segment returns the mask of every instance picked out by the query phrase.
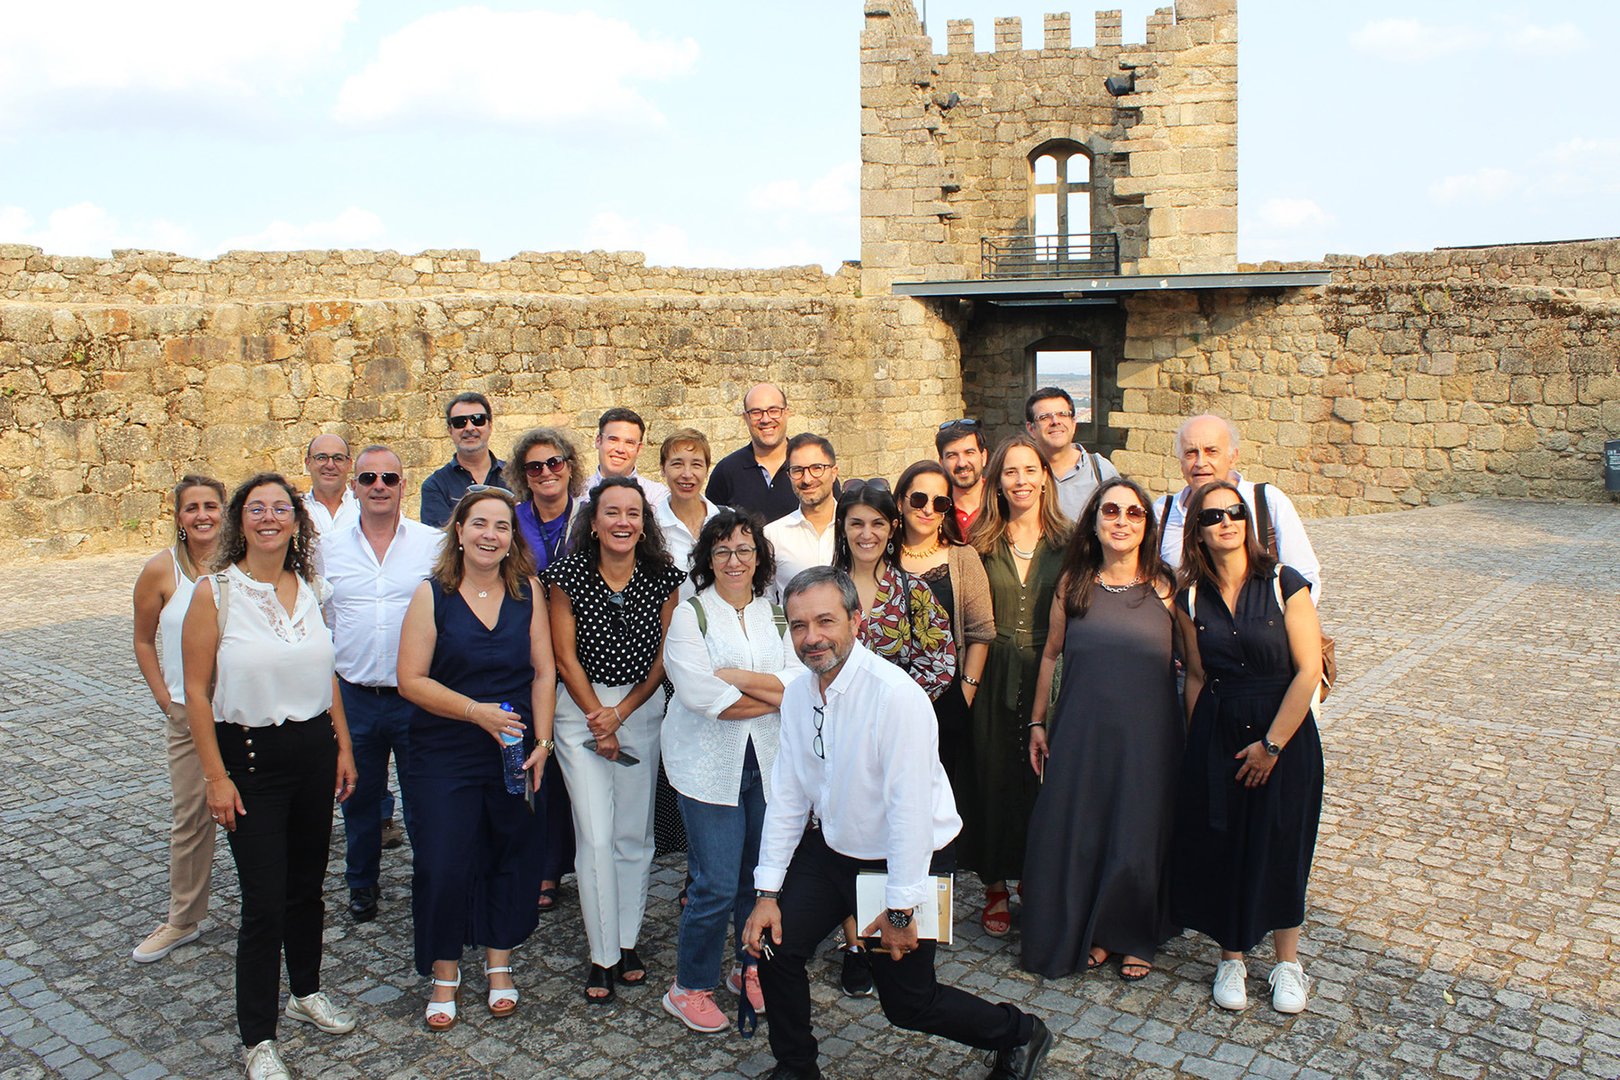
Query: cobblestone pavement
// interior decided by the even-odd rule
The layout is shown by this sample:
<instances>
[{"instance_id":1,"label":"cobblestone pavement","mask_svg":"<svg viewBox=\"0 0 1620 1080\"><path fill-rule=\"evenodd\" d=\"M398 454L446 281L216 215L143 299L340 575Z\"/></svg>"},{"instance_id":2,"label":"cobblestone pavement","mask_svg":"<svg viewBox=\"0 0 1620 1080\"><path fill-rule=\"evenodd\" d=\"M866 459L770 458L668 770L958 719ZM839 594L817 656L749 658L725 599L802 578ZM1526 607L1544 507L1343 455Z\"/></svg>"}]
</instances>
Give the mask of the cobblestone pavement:
<instances>
[{"instance_id":1,"label":"cobblestone pavement","mask_svg":"<svg viewBox=\"0 0 1620 1080\"><path fill-rule=\"evenodd\" d=\"M1017 971L1017 938L989 940L973 920L976 885L962 882L960 944L942 953L942 978L1044 1014L1059 1037L1048 1075L1126 1077L1615 1077L1619 1075L1620 795L1620 507L1478 502L1311 525L1328 574L1324 620L1338 639L1343 678L1323 718L1329 783L1303 952L1315 985L1309 1012L1289 1019L1272 1012L1263 992L1269 954L1253 958L1248 1012L1228 1015L1210 1004L1211 944L1186 936L1169 944L1150 978L1129 986L1110 973L1047 981ZM215 906L202 940L149 967L133 966L128 955L166 908L166 779L160 721L131 661L128 594L141 560L120 556L0 567L9 602L0 611L0 832L0 1079L240 1075L231 991L237 885L224 844L215 863ZM654 975L608 1008L589 1008L579 996L584 963L574 890L519 954L520 1018L495 1023L481 1007L482 976L470 955L467 1021L446 1036L427 1033L420 1019L425 986L411 971L407 849L385 855L383 916L358 928L344 914L339 834L329 880L325 987L357 1009L362 1026L343 1038L284 1023L283 1051L300 1074L334 1077L762 1076L771 1065L764 1037L690 1035L658 1007L673 961L679 860L659 864L644 945ZM875 1002L840 998L831 961L819 971L814 995L829 1077L981 1076L985 1065L956 1045L890 1030Z\"/></svg>"}]
</instances>

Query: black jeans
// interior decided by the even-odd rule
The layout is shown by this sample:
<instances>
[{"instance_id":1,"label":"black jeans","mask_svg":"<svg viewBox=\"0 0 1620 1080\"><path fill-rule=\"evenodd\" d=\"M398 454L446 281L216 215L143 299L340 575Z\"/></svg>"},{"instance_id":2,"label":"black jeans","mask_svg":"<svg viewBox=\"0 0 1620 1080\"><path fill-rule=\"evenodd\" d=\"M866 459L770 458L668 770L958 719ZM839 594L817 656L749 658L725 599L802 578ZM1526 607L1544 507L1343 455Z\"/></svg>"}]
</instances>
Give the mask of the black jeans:
<instances>
[{"instance_id":1,"label":"black jeans","mask_svg":"<svg viewBox=\"0 0 1620 1080\"><path fill-rule=\"evenodd\" d=\"M236 967L236 999L239 1030L245 1047L276 1037L279 1001L279 971L284 950L291 993L304 997L319 991L324 907L322 892L332 829L337 745L329 714L308 720L255 729L220 722L216 728L222 759L246 809L228 839L237 868L242 900Z\"/></svg>"},{"instance_id":2,"label":"black jeans","mask_svg":"<svg viewBox=\"0 0 1620 1080\"><path fill-rule=\"evenodd\" d=\"M856 875L861 870L885 870L883 861L860 861L829 849L819 829L806 830L790 863L780 895L783 940L759 966L772 1051L778 1063L806 1073L817 1067L817 1043L812 1031L810 993L806 965L820 942L844 917L856 910ZM873 978L885 1016L898 1027L937 1035L981 1049L999 1051L1024 1045L1032 1034L1033 1019L1010 1004L993 1004L961 990L937 983L934 968L936 942L920 939L918 949L897 962L875 948L870 952ZM935 852L933 873L949 872L953 860L947 852Z\"/></svg>"}]
</instances>

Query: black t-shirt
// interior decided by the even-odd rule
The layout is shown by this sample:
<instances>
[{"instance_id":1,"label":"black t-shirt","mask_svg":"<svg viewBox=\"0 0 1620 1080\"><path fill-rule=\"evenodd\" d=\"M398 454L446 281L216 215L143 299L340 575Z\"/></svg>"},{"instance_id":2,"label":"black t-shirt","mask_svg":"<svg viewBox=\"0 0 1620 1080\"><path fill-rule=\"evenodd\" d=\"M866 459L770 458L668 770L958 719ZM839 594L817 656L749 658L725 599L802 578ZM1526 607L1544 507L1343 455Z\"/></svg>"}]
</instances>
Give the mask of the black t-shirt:
<instances>
[{"instance_id":1,"label":"black t-shirt","mask_svg":"<svg viewBox=\"0 0 1620 1080\"><path fill-rule=\"evenodd\" d=\"M747 443L718 462L712 470L706 491L707 497L716 504L759 513L767 523L787 515L798 508L799 503L785 461L767 485L763 472L754 455L752 444Z\"/></svg>"}]
</instances>

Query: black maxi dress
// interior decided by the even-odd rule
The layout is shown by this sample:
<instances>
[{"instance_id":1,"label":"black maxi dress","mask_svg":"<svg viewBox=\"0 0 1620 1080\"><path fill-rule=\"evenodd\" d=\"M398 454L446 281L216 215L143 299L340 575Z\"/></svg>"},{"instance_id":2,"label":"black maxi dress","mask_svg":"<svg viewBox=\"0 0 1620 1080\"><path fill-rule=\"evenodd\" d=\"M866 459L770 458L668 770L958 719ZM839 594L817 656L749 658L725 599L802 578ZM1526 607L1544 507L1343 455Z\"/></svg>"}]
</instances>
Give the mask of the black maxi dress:
<instances>
[{"instance_id":1,"label":"black maxi dress","mask_svg":"<svg viewBox=\"0 0 1620 1080\"><path fill-rule=\"evenodd\" d=\"M1169 916L1168 858L1183 737L1173 663L1172 616L1150 584L1138 584L1119 594L1094 586L1087 614L1069 618L1064 631L1063 673L1058 700L1047 719L1050 755L1030 823L1024 873L1023 968L1052 979L1084 970L1092 946L1149 960L1172 931Z\"/></svg>"},{"instance_id":2,"label":"black maxi dress","mask_svg":"<svg viewBox=\"0 0 1620 1080\"><path fill-rule=\"evenodd\" d=\"M1248 952L1270 931L1300 926L1304 919L1306 887L1313 857L1323 797L1323 757L1317 726L1309 713L1277 760L1266 783L1252 790L1237 783L1237 752L1266 734L1294 675L1285 625L1271 577L1249 580L1240 592L1235 613L1228 611L1215 583L1204 581L1198 588L1193 622L1206 682L1193 712L1181 772L1172 855L1171 886L1172 916L1179 925L1206 934L1227 951ZM1309 585L1300 573L1283 565L1278 569L1284 598ZM1188 611L1188 590L1181 590L1175 602Z\"/></svg>"}]
</instances>

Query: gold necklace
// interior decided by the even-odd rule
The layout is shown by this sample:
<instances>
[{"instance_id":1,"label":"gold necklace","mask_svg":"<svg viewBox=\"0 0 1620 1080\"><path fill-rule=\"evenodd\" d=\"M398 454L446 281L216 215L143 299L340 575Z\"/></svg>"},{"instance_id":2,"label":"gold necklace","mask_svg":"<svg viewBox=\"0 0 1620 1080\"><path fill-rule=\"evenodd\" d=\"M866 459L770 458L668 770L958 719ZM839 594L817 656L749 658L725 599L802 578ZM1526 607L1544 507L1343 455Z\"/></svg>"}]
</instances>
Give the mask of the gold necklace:
<instances>
[{"instance_id":1,"label":"gold necklace","mask_svg":"<svg viewBox=\"0 0 1620 1080\"><path fill-rule=\"evenodd\" d=\"M926 559L937 553L941 547L937 533L926 548L915 548L902 544L902 552L905 557L916 559Z\"/></svg>"}]
</instances>

